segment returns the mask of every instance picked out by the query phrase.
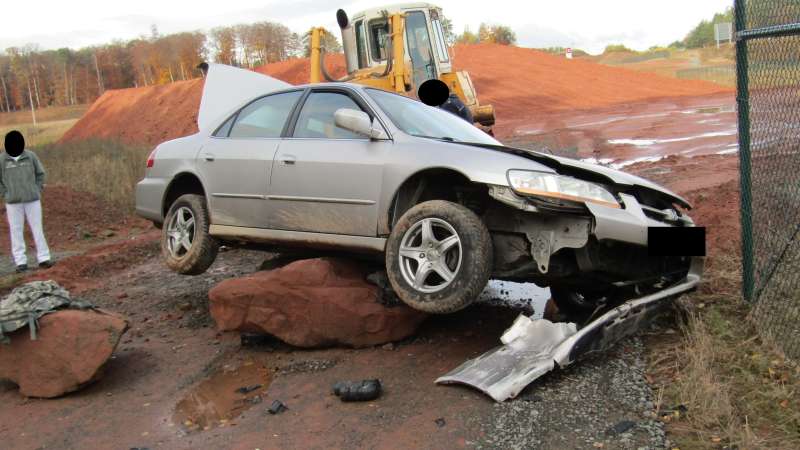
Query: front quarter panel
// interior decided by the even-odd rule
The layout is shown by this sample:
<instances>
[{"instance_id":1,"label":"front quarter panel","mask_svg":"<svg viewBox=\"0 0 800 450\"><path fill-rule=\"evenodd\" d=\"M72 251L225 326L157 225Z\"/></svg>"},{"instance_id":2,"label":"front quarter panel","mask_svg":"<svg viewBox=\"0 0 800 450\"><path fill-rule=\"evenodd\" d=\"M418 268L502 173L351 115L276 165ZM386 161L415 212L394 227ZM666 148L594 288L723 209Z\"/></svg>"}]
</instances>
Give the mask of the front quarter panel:
<instances>
[{"instance_id":1,"label":"front quarter panel","mask_svg":"<svg viewBox=\"0 0 800 450\"><path fill-rule=\"evenodd\" d=\"M386 158L380 204L381 217L378 226L379 235L389 234L388 213L394 197L403 183L416 174L428 169L449 169L460 173L470 180L476 183L508 186L507 171L511 169L531 170L554 173L553 169L526 158L485 149L478 147L461 145L424 138L418 138L395 132L395 141Z\"/></svg>"}]
</instances>

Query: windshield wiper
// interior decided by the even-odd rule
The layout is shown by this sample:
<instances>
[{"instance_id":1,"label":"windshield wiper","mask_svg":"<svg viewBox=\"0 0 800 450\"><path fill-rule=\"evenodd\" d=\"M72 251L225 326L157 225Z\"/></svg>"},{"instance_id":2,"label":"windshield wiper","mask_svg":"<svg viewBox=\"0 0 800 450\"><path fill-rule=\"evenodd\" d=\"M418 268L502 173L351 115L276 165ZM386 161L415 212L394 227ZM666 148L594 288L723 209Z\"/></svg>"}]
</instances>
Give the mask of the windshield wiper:
<instances>
[{"instance_id":1,"label":"windshield wiper","mask_svg":"<svg viewBox=\"0 0 800 450\"><path fill-rule=\"evenodd\" d=\"M444 141L449 142L461 142L454 138L445 136L446 137L435 136L431 136L415 134L412 134L412 136L431 139Z\"/></svg>"}]
</instances>

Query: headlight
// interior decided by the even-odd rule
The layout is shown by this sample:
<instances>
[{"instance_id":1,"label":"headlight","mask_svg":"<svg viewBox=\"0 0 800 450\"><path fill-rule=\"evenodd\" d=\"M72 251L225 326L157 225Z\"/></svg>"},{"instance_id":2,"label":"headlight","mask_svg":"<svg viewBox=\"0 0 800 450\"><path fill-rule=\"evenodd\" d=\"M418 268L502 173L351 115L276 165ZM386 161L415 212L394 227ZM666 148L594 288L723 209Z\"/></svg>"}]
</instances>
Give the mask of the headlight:
<instances>
[{"instance_id":1,"label":"headlight","mask_svg":"<svg viewBox=\"0 0 800 450\"><path fill-rule=\"evenodd\" d=\"M614 195L600 185L567 176L541 172L517 170L509 170L508 175L509 182L514 191L521 194L552 198L577 202L590 202L613 208L621 208Z\"/></svg>"}]
</instances>

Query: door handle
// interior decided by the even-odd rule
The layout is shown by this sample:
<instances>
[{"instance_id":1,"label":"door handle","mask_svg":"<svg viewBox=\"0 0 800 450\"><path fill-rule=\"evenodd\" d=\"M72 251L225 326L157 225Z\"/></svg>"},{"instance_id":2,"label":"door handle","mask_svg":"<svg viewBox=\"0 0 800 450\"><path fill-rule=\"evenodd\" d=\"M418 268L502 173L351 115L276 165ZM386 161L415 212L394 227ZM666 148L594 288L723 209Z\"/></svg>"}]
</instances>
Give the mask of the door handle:
<instances>
[{"instance_id":1,"label":"door handle","mask_svg":"<svg viewBox=\"0 0 800 450\"><path fill-rule=\"evenodd\" d=\"M296 162L296 156L292 155L284 154L279 157L279 160L280 164L285 165L294 165Z\"/></svg>"},{"instance_id":2,"label":"door handle","mask_svg":"<svg viewBox=\"0 0 800 450\"><path fill-rule=\"evenodd\" d=\"M204 153L204 158L206 161L213 162L215 159L215 155L210 153Z\"/></svg>"}]
</instances>

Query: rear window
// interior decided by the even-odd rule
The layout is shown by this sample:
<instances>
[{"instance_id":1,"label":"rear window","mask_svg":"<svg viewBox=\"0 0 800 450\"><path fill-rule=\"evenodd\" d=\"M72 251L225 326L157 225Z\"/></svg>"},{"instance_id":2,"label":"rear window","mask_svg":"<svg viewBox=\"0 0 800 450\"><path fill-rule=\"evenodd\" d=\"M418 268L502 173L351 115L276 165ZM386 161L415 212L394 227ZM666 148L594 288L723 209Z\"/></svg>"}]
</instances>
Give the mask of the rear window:
<instances>
[{"instance_id":1,"label":"rear window","mask_svg":"<svg viewBox=\"0 0 800 450\"><path fill-rule=\"evenodd\" d=\"M270 95L257 100L243 108L238 114L229 134L230 138L276 138L281 137L284 126L296 103L302 95L302 91L293 91L285 93Z\"/></svg>"}]
</instances>

